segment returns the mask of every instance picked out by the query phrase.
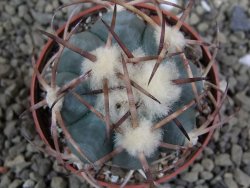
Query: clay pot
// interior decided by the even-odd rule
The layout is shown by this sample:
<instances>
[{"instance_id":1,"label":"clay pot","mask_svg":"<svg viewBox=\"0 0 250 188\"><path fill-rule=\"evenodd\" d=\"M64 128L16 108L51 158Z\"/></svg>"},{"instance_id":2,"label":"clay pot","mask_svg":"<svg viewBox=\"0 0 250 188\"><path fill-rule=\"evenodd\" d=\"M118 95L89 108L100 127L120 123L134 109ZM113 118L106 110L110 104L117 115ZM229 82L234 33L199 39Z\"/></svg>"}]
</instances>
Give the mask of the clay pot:
<instances>
[{"instance_id":1,"label":"clay pot","mask_svg":"<svg viewBox=\"0 0 250 188\"><path fill-rule=\"evenodd\" d=\"M50 137L49 119L50 119L49 113L43 109L38 109L32 113L35 124L36 129L42 140L53 148L53 143ZM202 145L182 166L178 168L173 172L169 174L164 176L156 181L158 183L162 183L167 181L179 174L195 161L195 159L200 155L202 151L208 143L211 138L213 131L211 131L207 134L203 135L200 139ZM49 55L55 45L55 41L49 40L43 49L38 59L37 64L39 71L42 70ZM42 91L39 87L38 81L35 75L33 75L31 85L31 106L39 102L39 93ZM88 15L96 13L104 9L102 6L96 6L82 12L73 18L71 24L72 25L76 24L82 17L88 17ZM202 40L201 38L188 24L184 23L181 29L184 33L188 34L192 39L198 40ZM211 70L208 75L211 82L216 85L219 85L219 82L217 66L214 64ZM207 65L211 59L211 55L207 47L202 46L203 57L201 61L202 64ZM172 25L177 22L177 17L170 12L164 11L168 22ZM136 6L137 8L144 9L155 12L155 8L149 5L145 4L141 4ZM97 180L101 186L112 187L119 187L119 185L107 182ZM136 188L145 188L150 186L145 183L143 184L138 184L128 185L125 187ZM212 90L212 93L218 104L220 99L220 94L218 91ZM65 25L57 31L58 36L62 35ZM67 167L70 171L74 172L78 171L76 169L69 165ZM215 123L219 120L218 116L214 123Z\"/></svg>"}]
</instances>

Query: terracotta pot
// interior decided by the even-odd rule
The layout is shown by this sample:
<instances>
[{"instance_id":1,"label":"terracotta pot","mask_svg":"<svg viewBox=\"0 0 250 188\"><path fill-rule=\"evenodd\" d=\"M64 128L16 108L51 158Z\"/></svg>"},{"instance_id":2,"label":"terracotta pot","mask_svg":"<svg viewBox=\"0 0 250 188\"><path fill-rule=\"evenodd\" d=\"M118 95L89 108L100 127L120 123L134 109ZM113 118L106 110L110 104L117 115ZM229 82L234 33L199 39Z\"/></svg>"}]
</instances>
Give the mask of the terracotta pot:
<instances>
[{"instance_id":1,"label":"terracotta pot","mask_svg":"<svg viewBox=\"0 0 250 188\"><path fill-rule=\"evenodd\" d=\"M49 113L42 109L38 109L32 113L35 124L36 129L41 138L45 143L51 145L53 148L53 144L50 136L50 130L48 126L49 124ZM196 158L197 158L208 143L214 131L210 131L209 133L202 136L200 140L202 145L193 155L190 159L186 161L183 165L174 171L174 172L164 176L156 181L158 183L162 183L167 181L171 179L180 173L193 163ZM37 65L40 72L43 68L50 52L55 44L55 41L49 40L43 49L39 57ZM31 106L39 102L39 94L41 91L39 87L38 80L34 74L32 78L31 89ZM101 6L96 6L82 12L76 16L72 20L72 25L76 24L82 17L86 17L90 14L96 13L105 8ZM193 39L198 40L202 40L198 34L188 25L184 23L181 30L186 33ZM219 85L219 82L217 66L214 64L211 70L208 75L209 79L216 85ZM211 55L208 48L202 46L203 57L201 61L204 66L208 64L211 58ZM177 17L170 12L164 11L168 22L172 24L176 23ZM155 8L149 5L143 4L139 4L141 5L137 5L137 8L147 9L151 11L155 12ZM118 187L120 185L101 181L97 181L100 185L108 187ZM127 185L126 187L135 188L145 188L150 186L146 183L142 184ZM211 90L218 104L220 99L220 95L219 91ZM62 35L65 26L62 26L57 32L58 35ZM74 172L78 171L69 165L67 167L70 171ZM215 123L220 119L217 117L214 122Z\"/></svg>"}]
</instances>

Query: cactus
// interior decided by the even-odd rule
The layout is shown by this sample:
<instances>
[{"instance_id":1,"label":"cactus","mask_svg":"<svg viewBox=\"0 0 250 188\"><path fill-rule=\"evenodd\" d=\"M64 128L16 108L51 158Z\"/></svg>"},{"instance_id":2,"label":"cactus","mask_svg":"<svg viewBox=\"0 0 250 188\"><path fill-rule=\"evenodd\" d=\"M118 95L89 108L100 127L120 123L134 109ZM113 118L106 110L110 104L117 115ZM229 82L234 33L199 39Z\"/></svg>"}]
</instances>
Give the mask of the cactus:
<instances>
[{"instance_id":1,"label":"cactus","mask_svg":"<svg viewBox=\"0 0 250 188\"><path fill-rule=\"evenodd\" d=\"M163 168L160 173L167 172L182 164L199 145L199 137L218 127L221 123L209 126L217 115L221 106L225 99L225 93L218 105L208 87L217 88L207 80L207 75L211 68L215 55L207 67L199 67L197 63L187 58L186 48L194 46L207 45L218 48L212 44L188 39L181 29L183 21L187 16L193 4L193 0L189 1L181 17L175 25L170 25L161 10L159 4L167 1L153 1L160 23L156 22L147 12L143 12L134 5L143 1L124 2L120 0L113 0L114 6L104 1L93 1L107 7L107 12L87 29L81 32L76 32L80 24L70 29L69 24L73 16L69 18L62 38L44 31L39 31L59 44L57 51L46 63L44 70L40 74L33 58L33 66L38 80L45 96L40 102L31 107L32 111L46 105L51 111L51 137L55 146L49 149L50 153L63 163L70 162L78 169L91 184L97 184L91 174L98 173L102 166L110 161L112 166L118 166L129 171L143 169L148 180L152 185L157 177L149 165L164 160L163 156L174 155ZM207 120L201 124L197 124L197 115L205 116ZM71 150L62 149L59 139L61 135L65 139L64 148ZM170 3L171 5L181 8L180 6ZM130 180L126 179L124 185ZM206 113L207 109L212 112ZM45 78L49 75L49 79Z\"/></svg>"}]
</instances>

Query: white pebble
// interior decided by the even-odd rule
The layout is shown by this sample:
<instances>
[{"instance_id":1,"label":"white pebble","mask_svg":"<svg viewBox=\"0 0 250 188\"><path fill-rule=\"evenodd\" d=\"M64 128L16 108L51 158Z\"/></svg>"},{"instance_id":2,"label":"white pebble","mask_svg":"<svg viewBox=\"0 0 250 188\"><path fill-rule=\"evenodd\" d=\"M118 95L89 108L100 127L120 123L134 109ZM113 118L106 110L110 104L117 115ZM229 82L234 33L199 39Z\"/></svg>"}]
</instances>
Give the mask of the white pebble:
<instances>
[{"instance_id":1,"label":"white pebble","mask_svg":"<svg viewBox=\"0 0 250 188\"><path fill-rule=\"evenodd\" d=\"M246 55L242 57L239 59L239 63L249 66L250 66L250 54L246 54Z\"/></svg>"}]
</instances>

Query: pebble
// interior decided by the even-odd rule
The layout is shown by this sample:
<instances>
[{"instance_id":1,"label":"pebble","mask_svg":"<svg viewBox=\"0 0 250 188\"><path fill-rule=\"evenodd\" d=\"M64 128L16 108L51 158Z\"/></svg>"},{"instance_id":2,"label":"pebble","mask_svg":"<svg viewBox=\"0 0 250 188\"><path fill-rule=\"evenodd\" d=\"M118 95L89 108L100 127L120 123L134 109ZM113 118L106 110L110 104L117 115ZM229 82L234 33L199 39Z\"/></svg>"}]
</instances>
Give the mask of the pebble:
<instances>
[{"instance_id":1,"label":"pebble","mask_svg":"<svg viewBox=\"0 0 250 188\"><path fill-rule=\"evenodd\" d=\"M39 159L41 160L37 160L38 166L39 166L38 171L39 175L44 176L48 174L51 169L51 163L49 159Z\"/></svg>"},{"instance_id":2,"label":"pebble","mask_svg":"<svg viewBox=\"0 0 250 188\"><path fill-rule=\"evenodd\" d=\"M238 145L234 144L231 150L232 161L233 161L238 167L241 163L243 152L242 147Z\"/></svg>"},{"instance_id":3,"label":"pebble","mask_svg":"<svg viewBox=\"0 0 250 188\"><path fill-rule=\"evenodd\" d=\"M234 175L235 179L238 184L243 186L245 187L249 187L250 185L250 176L249 176L241 170L240 170L238 167L235 171Z\"/></svg>"},{"instance_id":4,"label":"pebble","mask_svg":"<svg viewBox=\"0 0 250 188\"><path fill-rule=\"evenodd\" d=\"M234 66L238 61L237 57L233 56L234 55L230 55L222 54L220 57L220 52L218 55L219 61L228 66Z\"/></svg>"},{"instance_id":5,"label":"pebble","mask_svg":"<svg viewBox=\"0 0 250 188\"><path fill-rule=\"evenodd\" d=\"M204 151L207 157L208 156L214 155L214 152L212 148L208 147L207 146L204 150Z\"/></svg>"},{"instance_id":6,"label":"pebble","mask_svg":"<svg viewBox=\"0 0 250 188\"><path fill-rule=\"evenodd\" d=\"M21 128L21 131L22 135L23 135L31 139L34 137L36 132L34 126L28 122L24 124L23 124ZM34 149L33 150L34 152Z\"/></svg>"},{"instance_id":7,"label":"pebble","mask_svg":"<svg viewBox=\"0 0 250 188\"><path fill-rule=\"evenodd\" d=\"M44 180L40 180L35 186L35 188L46 188L46 183L45 185Z\"/></svg>"},{"instance_id":8,"label":"pebble","mask_svg":"<svg viewBox=\"0 0 250 188\"><path fill-rule=\"evenodd\" d=\"M205 169L209 171L210 172L213 170L214 166L214 164L212 160L208 158L206 158L202 160L201 163L204 168Z\"/></svg>"},{"instance_id":9,"label":"pebble","mask_svg":"<svg viewBox=\"0 0 250 188\"><path fill-rule=\"evenodd\" d=\"M13 111L14 111L17 116L19 116L24 110L23 106L19 104L13 104L11 107Z\"/></svg>"},{"instance_id":10,"label":"pebble","mask_svg":"<svg viewBox=\"0 0 250 188\"><path fill-rule=\"evenodd\" d=\"M9 188L18 188L23 182L20 180L19 179L15 179L8 187Z\"/></svg>"},{"instance_id":11,"label":"pebble","mask_svg":"<svg viewBox=\"0 0 250 188\"><path fill-rule=\"evenodd\" d=\"M227 43L228 41L228 40L224 33L220 32L218 34L218 41L223 44Z\"/></svg>"},{"instance_id":12,"label":"pebble","mask_svg":"<svg viewBox=\"0 0 250 188\"><path fill-rule=\"evenodd\" d=\"M243 171L248 175L250 176L250 165L247 165L243 167Z\"/></svg>"},{"instance_id":13,"label":"pebble","mask_svg":"<svg viewBox=\"0 0 250 188\"><path fill-rule=\"evenodd\" d=\"M1 78L5 78L10 74L11 70L12 69L10 65L2 63L0 63L0 76Z\"/></svg>"},{"instance_id":14,"label":"pebble","mask_svg":"<svg viewBox=\"0 0 250 188\"><path fill-rule=\"evenodd\" d=\"M236 78L232 77L230 77L228 83L229 83L229 87L232 92L235 90L236 89L234 89L237 83L237 82ZM231 122L231 121L230 120L230 122Z\"/></svg>"},{"instance_id":15,"label":"pebble","mask_svg":"<svg viewBox=\"0 0 250 188\"><path fill-rule=\"evenodd\" d=\"M51 181L51 185L50 183L51 188L66 188L67 187L67 183L63 178L59 177L53 177Z\"/></svg>"},{"instance_id":16,"label":"pebble","mask_svg":"<svg viewBox=\"0 0 250 188\"><path fill-rule=\"evenodd\" d=\"M215 160L215 164L219 166L231 166L232 164L232 160L231 162L230 155L226 153L224 154L220 154L217 156L216 156Z\"/></svg>"},{"instance_id":17,"label":"pebble","mask_svg":"<svg viewBox=\"0 0 250 188\"><path fill-rule=\"evenodd\" d=\"M79 178L74 175L71 175L69 178L69 188L80 188L81 184L85 184L86 183L79 181L81 180L77 179Z\"/></svg>"},{"instance_id":18,"label":"pebble","mask_svg":"<svg viewBox=\"0 0 250 188\"><path fill-rule=\"evenodd\" d=\"M250 112L250 101L248 95L247 97L245 91L243 91L238 93L237 93L235 97L237 101L239 101L241 104L243 109Z\"/></svg>"},{"instance_id":19,"label":"pebble","mask_svg":"<svg viewBox=\"0 0 250 188\"><path fill-rule=\"evenodd\" d=\"M240 6L235 6L233 10L230 26L233 31L249 31L250 29L250 20L247 16L245 12L244 8L243 8Z\"/></svg>"},{"instance_id":20,"label":"pebble","mask_svg":"<svg viewBox=\"0 0 250 188\"><path fill-rule=\"evenodd\" d=\"M224 177L224 181L227 187L230 188L238 188L238 187L237 183L233 180L232 173L231 176L228 176Z\"/></svg>"},{"instance_id":21,"label":"pebble","mask_svg":"<svg viewBox=\"0 0 250 188\"><path fill-rule=\"evenodd\" d=\"M15 13L16 12L14 7L10 5L6 4L5 7L5 9L8 14L13 16Z\"/></svg>"},{"instance_id":22,"label":"pebble","mask_svg":"<svg viewBox=\"0 0 250 188\"><path fill-rule=\"evenodd\" d=\"M204 172L201 172L201 178L205 180L211 180L212 179L214 175L210 172L206 171L202 171Z\"/></svg>"},{"instance_id":23,"label":"pebble","mask_svg":"<svg viewBox=\"0 0 250 188\"><path fill-rule=\"evenodd\" d=\"M17 156L12 160L6 160L5 162L5 166L10 167L11 168L21 164L24 162L25 162L24 156L23 155L19 155Z\"/></svg>"},{"instance_id":24,"label":"pebble","mask_svg":"<svg viewBox=\"0 0 250 188\"><path fill-rule=\"evenodd\" d=\"M208 12L212 11L211 10L211 8L210 5L206 2L208 1L202 0L201 2L201 6L204 7L202 8Z\"/></svg>"},{"instance_id":25,"label":"pebble","mask_svg":"<svg viewBox=\"0 0 250 188\"><path fill-rule=\"evenodd\" d=\"M31 10L31 15L33 16L34 20L35 20L39 23L43 25L49 24L51 20L52 15L51 15L47 13L43 13L33 10Z\"/></svg>"},{"instance_id":26,"label":"pebble","mask_svg":"<svg viewBox=\"0 0 250 188\"><path fill-rule=\"evenodd\" d=\"M205 11L204 10L199 4L196 8L196 13L197 11L198 15L200 15L204 14Z\"/></svg>"},{"instance_id":27,"label":"pebble","mask_svg":"<svg viewBox=\"0 0 250 188\"><path fill-rule=\"evenodd\" d=\"M242 64L250 67L250 54L247 54L245 55L239 59L239 63L241 63Z\"/></svg>"},{"instance_id":28,"label":"pebble","mask_svg":"<svg viewBox=\"0 0 250 188\"><path fill-rule=\"evenodd\" d=\"M2 57L0 57L0 64L7 64L8 60L6 58Z\"/></svg>"},{"instance_id":29,"label":"pebble","mask_svg":"<svg viewBox=\"0 0 250 188\"><path fill-rule=\"evenodd\" d=\"M14 26L18 26L18 25L22 24L23 21L18 17L12 17L11 19L11 23L12 22Z\"/></svg>"},{"instance_id":30,"label":"pebble","mask_svg":"<svg viewBox=\"0 0 250 188\"><path fill-rule=\"evenodd\" d=\"M22 187L23 188L33 188L35 186L35 182L33 180L29 179L25 181Z\"/></svg>"},{"instance_id":31,"label":"pebble","mask_svg":"<svg viewBox=\"0 0 250 188\"><path fill-rule=\"evenodd\" d=\"M29 174L29 178L34 181L37 182L41 179L43 178L36 172L30 172Z\"/></svg>"},{"instance_id":32,"label":"pebble","mask_svg":"<svg viewBox=\"0 0 250 188\"><path fill-rule=\"evenodd\" d=\"M67 172L65 168L57 163L59 162L57 161L56 160L53 164L53 170L60 173L66 173Z\"/></svg>"},{"instance_id":33,"label":"pebble","mask_svg":"<svg viewBox=\"0 0 250 188\"><path fill-rule=\"evenodd\" d=\"M25 143L23 142L21 142L13 146L9 149L9 157L12 158L15 156L18 156L16 155L20 154L25 151L26 147Z\"/></svg>"},{"instance_id":34,"label":"pebble","mask_svg":"<svg viewBox=\"0 0 250 188\"><path fill-rule=\"evenodd\" d=\"M245 165L250 165L250 152L247 152L243 153L243 155L242 160Z\"/></svg>"},{"instance_id":35,"label":"pebble","mask_svg":"<svg viewBox=\"0 0 250 188\"><path fill-rule=\"evenodd\" d=\"M3 133L4 131L4 135L8 138L11 138L15 136L17 133L17 129L15 128L17 124L17 122L15 121L8 121L6 124L6 128L5 126Z\"/></svg>"},{"instance_id":36,"label":"pebble","mask_svg":"<svg viewBox=\"0 0 250 188\"><path fill-rule=\"evenodd\" d=\"M192 183L198 180L198 172L188 172L184 174L181 176L182 179L190 183Z\"/></svg>"},{"instance_id":37,"label":"pebble","mask_svg":"<svg viewBox=\"0 0 250 188\"><path fill-rule=\"evenodd\" d=\"M6 121L12 121L13 118L14 120L14 113L12 109L11 108L7 108L5 116ZM16 131L12 131L14 132L12 135L12 136L16 136L16 134L13 134L17 132Z\"/></svg>"},{"instance_id":38,"label":"pebble","mask_svg":"<svg viewBox=\"0 0 250 188\"><path fill-rule=\"evenodd\" d=\"M19 6L18 7L18 16L20 17L24 17L25 15L26 13L27 15L28 9L26 5L21 5Z\"/></svg>"},{"instance_id":39,"label":"pebble","mask_svg":"<svg viewBox=\"0 0 250 188\"><path fill-rule=\"evenodd\" d=\"M202 186L202 184L204 184L206 180L205 179L201 179L201 177L199 180L194 183L198 186Z\"/></svg>"},{"instance_id":40,"label":"pebble","mask_svg":"<svg viewBox=\"0 0 250 188\"><path fill-rule=\"evenodd\" d=\"M18 174L25 169L31 166L31 162L24 162L20 164L16 166L15 165L14 172Z\"/></svg>"},{"instance_id":41,"label":"pebble","mask_svg":"<svg viewBox=\"0 0 250 188\"><path fill-rule=\"evenodd\" d=\"M195 13L191 13L189 20L189 22L191 25L195 25L196 24L200 21L199 16Z\"/></svg>"},{"instance_id":42,"label":"pebble","mask_svg":"<svg viewBox=\"0 0 250 188\"><path fill-rule=\"evenodd\" d=\"M195 186L195 188L208 188L208 186L206 185L199 185Z\"/></svg>"},{"instance_id":43,"label":"pebble","mask_svg":"<svg viewBox=\"0 0 250 188\"><path fill-rule=\"evenodd\" d=\"M29 178L29 169L25 169L23 170L19 173L17 174L19 174L18 177L24 180L30 179Z\"/></svg>"},{"instance_id":44,"label":"pebble","mask_svg":"<svg viewBox=\"0 0 250 188\"><path fill-rule=\"evenodd\" d=\"M3 187L4 188L8 186L9 184L10 186L11 180L8 174L4 174L1 178L0 185L1 188Z\"/></svg>"},{"instance_id":45,"label":"pebble","mask_svg":"<svg viewBox=\"0 0 250 188\"><path fill-rule=\"evenodd\" d=\"M202 172L204 169L202 165L198 163L196 163L192 166L191 171L194 172Z\"/></svg>"},{"instance_id":46,"label":"pebble","mask_svg":"<svg viewBox=\"0 0 250 188\"><path fill-rule=\"evenodd\" d=\"M203 22L199 24L198 27L197 27L200 32L205 32L209 27L207 23L203 23Z\"/></svg>"}]
</instances>

